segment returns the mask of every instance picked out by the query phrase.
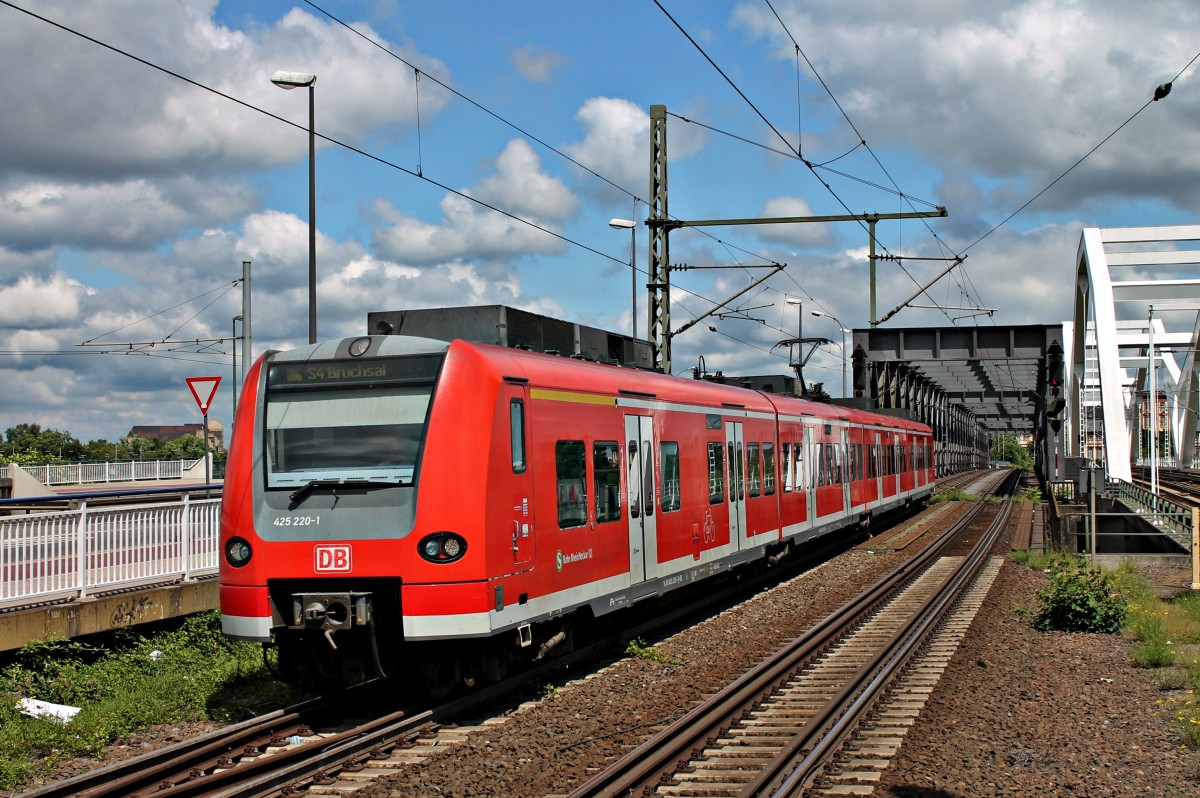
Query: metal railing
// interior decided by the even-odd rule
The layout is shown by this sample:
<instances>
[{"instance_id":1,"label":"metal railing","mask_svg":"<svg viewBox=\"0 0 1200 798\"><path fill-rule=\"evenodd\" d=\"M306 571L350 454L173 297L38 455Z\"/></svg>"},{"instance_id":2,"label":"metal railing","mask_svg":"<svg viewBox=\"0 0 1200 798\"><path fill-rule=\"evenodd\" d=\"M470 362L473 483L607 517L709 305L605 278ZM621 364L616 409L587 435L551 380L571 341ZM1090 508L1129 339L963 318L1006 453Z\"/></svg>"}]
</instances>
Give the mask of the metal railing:
<instances>
[{"instance_id":1,"label":"metal railing","mask_svg":"<svg viewBox=\"0 0 1200 798\"><path fill-rule=\"evenodd\" d=\"M87 496L72 497L79 503L76 509L48 511L0 518L0 607L54 600L74 599L142 584L188 581L217 574L218 563L220 498L204 498L203 485L196 496L186 489L178 500L120 506L88 506ZM142 495L167 491L139 491Z\"/></svg>"},{"instance_id":2,"label":"metal railing","mask_svg":"<svg viewBox=\"0 0 1200 798\"><path fill-rule=\"evenodd\" d=\"M1164 496L1154 494L1140 486L1120 480L1109 480L1108 489L1123 503L1160 532L1173 540L1181 547L1190 551L1193 546L1193 527L1194 513L1193 508L1182 504Z\"/></svg>"},{"instance_id":3,"label":"metal railing","mask_svg":"<svg viewBox=\"0 0 1200 798\"><path fill-rule=\"evenodd\" d=\"M46 486L61 485L180 479L186 471L202 461L195 459L175 460L137 460L28 465L21 465L20 468ZM8 464L0 467L0 477L8 477Z\"/></svg>"}]
</instances>

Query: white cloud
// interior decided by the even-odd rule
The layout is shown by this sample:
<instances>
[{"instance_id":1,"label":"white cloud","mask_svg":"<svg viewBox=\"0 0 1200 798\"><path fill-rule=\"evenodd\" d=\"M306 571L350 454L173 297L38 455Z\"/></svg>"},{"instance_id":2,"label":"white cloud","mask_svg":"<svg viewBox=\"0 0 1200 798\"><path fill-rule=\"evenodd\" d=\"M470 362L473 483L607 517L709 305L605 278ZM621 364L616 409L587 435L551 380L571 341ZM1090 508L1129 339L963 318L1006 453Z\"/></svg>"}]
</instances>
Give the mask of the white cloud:
<instances>
[{"instance_id":1,"label":"white cloud","mask_svg":"<svg viewBox=\"0 0 1200 798\"><path fill-rule=\"evenodd\" d=\"M833 239L829 226L824 223L813 223L809 222L784 225L766 225L758 227L761 237L766 240L804 247L829 245ZM767 200L761 215L766 218L797 217L806 217L814 215L809 203L802 198L792 197L776 197Z\"/></svg>"},{"instance_id":2,"label":"white cloud","mask_svg":"<svg viewBox=\"0 0 1200 798\"><path fill-rule=\"evenodd\" d=\"M437 263L460 258L493 258L558 253L564 250L564 242L518 219L523 219L557 232L563 219L577 212L578 202L563 182L542 172L540 159L523 141L511 141L495 161L495 172L464 193L512 214L507 216L456 194L448 195L439 203L443 218L441 224L432 224L406 216L382 199L375 202L374 211L387 225L376 230L372 243L383 257L421 264Z\"/></svg>"},{"instance_id":3,"label":"white cloud","mask_svg":"<svg viewBox=\"0 0 1200 798\"><path fill-rule=\"evenodd\" d=\"M1175 75L1195 53L1195 41L1183 33L1200 25L1200 5L1177 0L1143 6L1133 15L1127 3L1090 3L1085 7L1069 0L1016 0L984 6L931 2L879 8L864 16L855 4L789 0L775 7L865 139L879 152L898 147L909 148L952 176L973 173L1014 182L1023 201L1041 189L1150 100L1154 87ZM1038 203L1041 208L1070 207L1082 196L1139 197L1169 192L1173 202L1187 205L1200 199L1200 150L1178 146L1190 135L1188 118L1200 115L1200 98L1169 96L1175 114L1156 105ZM741 4L733 15L734 25L774 43L779 61L794 64L794 46L770 11L754 4ZM843 132L843 143L856 141L809 72L805 71L805 113L819 130L822 118ZM1008 195L991 193L1003 203L990 208L992 214L1015 207ZM829 153L808 155L815 160L838 151L831 138ZM1163 153L1170 153L1170 169L1164 169Z\"/></svg>"},{"instance_id":4,"label":"white cloud","mask_svg":"<svg viewBox=\"0 0 1200 798\"><path fill-rule=\"evenodd\" d=\"M579 202L563 182L542 172L541 160L524 140L513 140L508 143L495 161L496 173L483 180L468 193L482 201L511 211L517 214L545 220L561 220L573 215L578 210Z\"/></svg>"},{"instance_id":5,"label":"white cloud","mask_svg":"<svg viewBox=\"0 0 1200 798\"><path fill-rule=\"evenodd\" d=\"M23 276L14 284L0 287L0 329L18 330L24 328L35 330L58 327L78 320L80 309L80 297L86 294L86 290L80 283L61 274L57 274L44 281L30 275ZM44 336L35 336L38 340L35 349L53 348ZM27 339L22 343L32 343L31 339ZM13 339L10 344L18 343Z\"/></svg>"},{"instance_id":6,"label":"white cloud","mask_svg":"<svg viewBox=\"0 0 1200 798\"><path fill-rule=\"evenodd\" d=\"M554 71L566 63L567 59L563 54L534 45L523 45L525 46L510 49L509 57L518 73L528 80L540 83L549 83L553 78Z\"/></svg>"}]
</instances>

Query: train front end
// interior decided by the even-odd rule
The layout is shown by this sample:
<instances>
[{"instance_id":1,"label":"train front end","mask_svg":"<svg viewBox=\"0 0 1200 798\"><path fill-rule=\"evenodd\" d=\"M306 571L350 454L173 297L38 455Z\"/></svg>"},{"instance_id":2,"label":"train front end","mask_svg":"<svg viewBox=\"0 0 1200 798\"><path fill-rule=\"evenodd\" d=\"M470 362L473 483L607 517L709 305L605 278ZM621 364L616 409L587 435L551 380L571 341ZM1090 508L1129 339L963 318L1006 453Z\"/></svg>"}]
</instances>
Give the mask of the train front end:
<instances>
[{"instance_id":1,"label":"train front end","mask_svg":"<svg viewBox=\"0 0 1200 798\"><path fill-rule=\"evenodd\" d=\"M476 540L478 551L469 551L469 527L476 525L475 509L462 504L455 515L420 524L418 506L434 398L451 345L445 342L398 336L363 336L264 355L248 376L236 419L224 489L221 522L221 605L223 632L232 638L275 645L282 674L289 681L319 685L393 674L404 665L402 587L408 581L471 583L483 580L482 541Z\"/></svg>"}]
</instances>

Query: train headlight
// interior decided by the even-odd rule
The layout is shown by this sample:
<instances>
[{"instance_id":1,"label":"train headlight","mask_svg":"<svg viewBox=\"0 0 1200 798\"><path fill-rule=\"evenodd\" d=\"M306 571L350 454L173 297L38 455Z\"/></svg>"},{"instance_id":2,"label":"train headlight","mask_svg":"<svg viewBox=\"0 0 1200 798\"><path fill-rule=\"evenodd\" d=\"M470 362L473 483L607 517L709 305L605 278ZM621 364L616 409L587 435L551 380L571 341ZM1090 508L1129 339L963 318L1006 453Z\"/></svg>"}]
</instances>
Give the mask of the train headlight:
<instances>
[{"instance_id":1,"label":"train headlight","mask_svg":"<svg viewBox=\"0 0 1200 798\"><path fill-rule=\"evenodd\" d=\"M240 537L234 536L227 541L225 547L225 558L228 564L236 568L242 567L248 563L252 555L252 550L249 542Z\"/></svg>"},{"instance_id":2,"label":"train headlight","mask_svg":"<svg viewBox=\"0 0 1200 798\"><path fill-rule=\"evenodd\" d=\"M423 558L430 562L442 564L456 561L464 556L467 546L465 539L456 534L447 532L438 532L425 537L418 543L418 551Z\"/></svg>"}]
</instances>

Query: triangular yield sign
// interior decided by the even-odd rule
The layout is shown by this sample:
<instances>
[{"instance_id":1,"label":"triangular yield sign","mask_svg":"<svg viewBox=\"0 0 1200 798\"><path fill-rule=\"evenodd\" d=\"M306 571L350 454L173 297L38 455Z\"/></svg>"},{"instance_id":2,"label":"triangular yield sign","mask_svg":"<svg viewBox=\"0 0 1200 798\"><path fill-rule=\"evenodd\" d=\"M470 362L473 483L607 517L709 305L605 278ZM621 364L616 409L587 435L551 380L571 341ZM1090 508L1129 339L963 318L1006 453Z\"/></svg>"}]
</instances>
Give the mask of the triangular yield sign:
<instances>
[{"instance_id":1,"label":"triangular yield sign","mask_svg":"<svg viewBox=\"0 0 1200 798\"><path fill-rule=\"evenodd\" d=\"M206 416L221 379L218 375L213 377L194 377L186 378L187 384L202 414Z\"/></svg>"}]
</instances>

